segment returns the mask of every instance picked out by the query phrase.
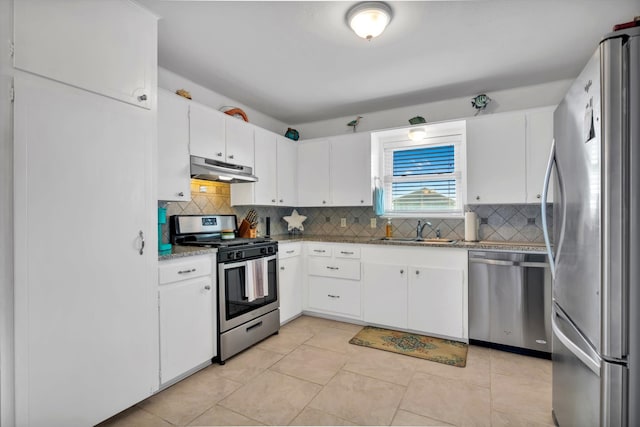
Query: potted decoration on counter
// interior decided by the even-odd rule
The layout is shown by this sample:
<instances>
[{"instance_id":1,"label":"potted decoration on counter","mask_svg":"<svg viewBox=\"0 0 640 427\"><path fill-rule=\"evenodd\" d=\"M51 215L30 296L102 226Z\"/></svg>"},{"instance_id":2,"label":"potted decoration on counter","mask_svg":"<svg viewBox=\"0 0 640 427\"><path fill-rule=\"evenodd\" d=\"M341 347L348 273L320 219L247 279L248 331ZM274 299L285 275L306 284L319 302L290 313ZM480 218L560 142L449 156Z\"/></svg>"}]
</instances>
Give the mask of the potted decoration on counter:
<instances>
[{"instance_id":1,"label":"potted decoration on counter","mask_svg":"<svg viewBox=\"0 0 640 427\"><path fill-rule=\"evenodd\" d=\"M299 138L299 132L296 130L292 128L288 128L284 135L286 137L294 141L297 141Z\"/></svg>"}]
</instances>

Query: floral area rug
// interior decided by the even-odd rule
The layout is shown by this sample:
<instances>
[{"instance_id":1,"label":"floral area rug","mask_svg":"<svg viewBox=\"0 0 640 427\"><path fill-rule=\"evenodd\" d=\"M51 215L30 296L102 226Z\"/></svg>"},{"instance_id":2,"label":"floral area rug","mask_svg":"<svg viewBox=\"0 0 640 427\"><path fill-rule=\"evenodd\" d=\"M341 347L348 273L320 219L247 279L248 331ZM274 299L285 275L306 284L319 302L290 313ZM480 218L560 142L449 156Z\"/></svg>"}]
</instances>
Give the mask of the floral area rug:
<instances>
[{"instance_id":1,"label":"floral area rug","mask_svg":"<svg viewBox=\"0 0 640 427\"><path fill-rule=\"evenodd\" d=\"M352 338L348 343L397 353L458 367L465 367L468 348L468 344L456 341L420 335L411 333L395 331L376 327L366 326Z\"/></svg>"}]
</instances>

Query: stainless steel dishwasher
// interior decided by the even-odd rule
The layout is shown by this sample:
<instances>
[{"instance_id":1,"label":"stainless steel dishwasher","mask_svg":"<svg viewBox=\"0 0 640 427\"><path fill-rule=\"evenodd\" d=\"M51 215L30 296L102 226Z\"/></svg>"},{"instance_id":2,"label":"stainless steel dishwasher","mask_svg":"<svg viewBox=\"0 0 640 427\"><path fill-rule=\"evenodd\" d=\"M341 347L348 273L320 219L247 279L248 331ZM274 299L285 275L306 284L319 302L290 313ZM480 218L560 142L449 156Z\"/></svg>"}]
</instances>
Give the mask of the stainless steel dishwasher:
<instances>
[{"instance_id":1,"label":"stainless steel dishwasher","mask_svg":"<svg viewBox=\"0 0 640 427\"><path fill-rule=\"evenodd\" d=\"M472 343L549 358L551 350L551 276L546 254L511 252L469 251L469 336Z\"/></svg>"}]
</instances>

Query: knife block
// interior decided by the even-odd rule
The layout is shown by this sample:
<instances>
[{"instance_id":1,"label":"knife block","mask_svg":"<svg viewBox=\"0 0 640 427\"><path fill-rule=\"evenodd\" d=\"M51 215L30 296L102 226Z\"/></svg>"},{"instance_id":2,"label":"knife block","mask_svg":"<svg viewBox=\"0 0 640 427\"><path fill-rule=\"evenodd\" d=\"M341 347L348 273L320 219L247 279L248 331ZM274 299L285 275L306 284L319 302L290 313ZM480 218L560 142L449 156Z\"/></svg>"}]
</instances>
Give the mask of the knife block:
<instances>
[{"instance_id":1,"label":"knife block","mask_svg":"<svg viewBox=\"0 0 640 427\"><path fill-rule=\"evenodd\" d=\"M247 221L243 219L241 224L238 230L238 233L239 237L244 238L256 238L257 236L257 230L255 229L250 228L250 223Z\"/></svg>"}]
</instances>

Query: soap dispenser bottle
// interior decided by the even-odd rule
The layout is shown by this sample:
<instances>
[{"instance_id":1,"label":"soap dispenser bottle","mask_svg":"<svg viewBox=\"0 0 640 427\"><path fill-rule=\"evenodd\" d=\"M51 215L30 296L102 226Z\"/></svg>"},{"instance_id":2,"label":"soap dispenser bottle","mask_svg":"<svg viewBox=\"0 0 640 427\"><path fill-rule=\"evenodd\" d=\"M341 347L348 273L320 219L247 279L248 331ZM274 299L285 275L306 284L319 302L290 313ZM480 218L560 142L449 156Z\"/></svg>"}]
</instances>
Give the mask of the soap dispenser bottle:
<instances>
[{"instance_id":1,"label":"soap dispenser bottle","mask_svg":"<svg viewBox=\"0 0 640 427\"><path fill-rule=\"evenodd\" d=\"M386 236L387 238L391 238L392 236L392 227L391 218L388 218L386 226Z\"/></svg>"}]
</instances>

